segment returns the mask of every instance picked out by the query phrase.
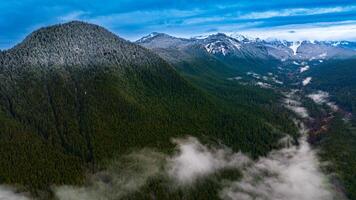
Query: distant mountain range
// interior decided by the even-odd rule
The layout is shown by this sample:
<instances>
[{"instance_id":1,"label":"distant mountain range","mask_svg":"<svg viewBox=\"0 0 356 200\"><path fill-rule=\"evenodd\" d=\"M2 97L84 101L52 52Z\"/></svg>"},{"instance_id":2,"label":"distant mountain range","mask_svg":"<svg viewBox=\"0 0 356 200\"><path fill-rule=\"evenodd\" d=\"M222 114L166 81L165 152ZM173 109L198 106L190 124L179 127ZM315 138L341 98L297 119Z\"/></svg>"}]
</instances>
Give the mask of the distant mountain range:
<instances>
[{"instance_id":1,"label":"distant mountain range","mask_svg":"<svg viewBox=\"0 0 356 200\"><path fill-rule=\"evenodd\" d=\"M354 57L356 56L356 42L340 41L297 41L293 42L289 41L275 39L271 40L262 40L257 38L253 39L239 34L233 34L227 35L223 33L219 33L205 36L199 36L188 39L178 38L162 33L153 33L140 39L136 43L151 49L156 49L157 53L161 49L166 49L179 51L183 54L188 50L194 48L203 50L210 54L218 56L225 56L241 58L275 59L280 60L307 60L330 59L344 59Z\"/></svg>"}]
</instances>

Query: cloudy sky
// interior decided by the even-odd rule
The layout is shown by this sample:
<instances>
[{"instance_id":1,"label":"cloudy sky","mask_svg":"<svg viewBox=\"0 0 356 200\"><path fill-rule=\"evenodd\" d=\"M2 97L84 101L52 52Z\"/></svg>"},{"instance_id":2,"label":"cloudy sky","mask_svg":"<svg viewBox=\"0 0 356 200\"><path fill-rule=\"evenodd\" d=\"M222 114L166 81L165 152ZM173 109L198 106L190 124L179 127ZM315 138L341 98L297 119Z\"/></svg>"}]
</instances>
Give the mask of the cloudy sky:
<instances>
[{"instance_id":1,"label":"cloudy sky","mask_svg":"<svg viewBox=\"0 0 356 200\"><path fill-rule=\"evenodd\" d=\"M21 41L27 34L36 29L43 26L75 20L81 20L101 25L116 33L122 37L131 40L135 40L151 32L163 32L182 37L188 37L218 32L236 32L262 38L277 37L282 39L297 40L305 39L318 40L356 40L356 0L350 0L238 0L133 0L22 0L0 0L0 49L6 49Z\"/></svg>"}]
</instances>

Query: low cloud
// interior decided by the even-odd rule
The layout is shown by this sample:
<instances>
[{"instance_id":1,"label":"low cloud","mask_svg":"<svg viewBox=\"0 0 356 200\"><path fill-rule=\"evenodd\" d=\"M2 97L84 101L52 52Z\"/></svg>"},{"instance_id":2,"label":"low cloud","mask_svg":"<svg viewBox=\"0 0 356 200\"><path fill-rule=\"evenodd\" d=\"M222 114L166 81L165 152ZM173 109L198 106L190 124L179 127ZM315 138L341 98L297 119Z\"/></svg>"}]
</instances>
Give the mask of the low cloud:
<instances>
[{"instance_id":1,"label":"low cloud","mask_svg":"<svg viewBox=\"0 0 356 200\"><path fill-rule=\"evenodd\" d=\"M302 81L302 85L305 86L309 84L312 80L312 77L308 77L306 78Z\"/></svg>"},{"instance_id":2,"label":"low cloud","mask_svg":"<svg viewBox=\"0 0 356 200\"><path fill-rule=\"evenodd\" d=\"M293 91L284 95L287 97L285 98L283 103L286 108L294 112L299 117L304 119L309 118L309 114L306 108L302 106L302 104L299 99L299 98L296 94L297 91Z\"/></svg>"},{"instance_id":3,"label":"low cloud","mask_svg":"<svg viewBox=\"0 0 356 200\"><path fill-rule=\"evenodd\" d=\"M333 111L337 111L339 109L337 105L329 100L329 93L322 91L319 90L318 92L314 93L308 95L308 97L312 99L315 103L320 105L325 104L329 106Z\"/></svg>"},{"instance_id":4,"label":"low cloud","mask_svg":"<svg viewBox=\"0 0 356 200\"><path fill-rule=\"evenodd\" d=\"M318 161L314 151L311 148L303 136L300 140L300 145L273 151L266 157L260 159L250 167L243 171L243 179L226 183L226 187L221 191L220 195L222 199L231 200L253 200L257 199L266 200L329 200L333 199L334 195L330 187L327 182L327 178L320 170ZM301 133L307 131L301 127Z\"/></svg>"},{"instance_id":5,"label":"low cloud","mask_svg":"<svg viewBox=\"0 0 356 200\"><path fill-rule=\"evenodd\" d=\"M30 199L23 194L15 192L16 191L12 189L12 188L4 186L0 186L0 200L28 200Z\"/></svg>"},{"instance_id":6,"label":"low cloud","mask_svg":"<svg viewBox=\"0 0 356 200\"><path fill-rule=\"evenodd\" d=\"M145 148L144 150L134 153L112 162L107 170L95 174L91 177L86 186L81 187L69 186L62 186L54 188L55 195L60 200L101 200L122 199L127 195L138 190L145 185L148 179L161 173L163 168L163 163L165 159L164 155Z\"/></svg>"},{"instance_id":7,"label":"low cloud","mask_svg":"<svg viewBox=\"0 0 356 200\"><path fill-rule=\"evenodd\" d=\"M205 177L223 169L230 168L238 169L250 162L249 158L241 153L235 153L227 147L209 147L202 144L195 138L190 137L182 139L174 139L173 141L176 145L176 153L172 155L168 155L147 149L126 156L122 159L113 162L107 170L94 174L85 186L81 187L69 186L54 187L55 196L60 200L95 200L99 199L104 200L119 199L123 199L132 192L139 191L147 182L150 178L159 177L167 177L169 181L166 183L172 186L177 186L193 184L197 179Z\"/></svg>"},{"instance_id":8,"label":"low cloud","mask_svg":"<svg viewBox=\"0 0 356 200\"><path fill-rule=\"evenodd\" d=\"M305 66L300 68L300 73L302 73L310 69L310 66L308 65Z\"/></svg>"},{"instance_id":9,"label":"low cloud","mask_svg":"<svg viewBox=\"0 0 356 200\"><path fill-rule=\"evenodd\" d=\"M169 175L177 181L184 184L191 183L198 178L211 174L221 169L226 168L239 168L248 163L250 159L241 153L233 153L230 149L226 148L209 148L200 143L196 138L190 137L182 140L174 140L178 147L178 151L176 155L169 159L168 170Z\"/></svg>"}]
</instances>

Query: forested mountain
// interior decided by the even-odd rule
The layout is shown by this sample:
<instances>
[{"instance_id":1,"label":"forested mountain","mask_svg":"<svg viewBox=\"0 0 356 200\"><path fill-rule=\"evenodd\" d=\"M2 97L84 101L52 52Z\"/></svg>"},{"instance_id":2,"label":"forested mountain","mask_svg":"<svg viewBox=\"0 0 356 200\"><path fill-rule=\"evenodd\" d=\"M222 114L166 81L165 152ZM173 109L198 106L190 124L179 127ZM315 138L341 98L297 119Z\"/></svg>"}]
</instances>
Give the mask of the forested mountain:
<instances>
[{"instance_id":1,"label":"forested mountain","mask_svg":"<svg viewBox=\"0 0 356 200\"><path fill-rule=\"evenodd\" d=\"M288 118L289 113L279 105L280 94L257 88L235 84L224 86L219 78L205 85L206 78L197 81L180 75L170 64L149 50L120 38L101 27L81 22L72 22L39 29L28 36L24 41L12 48L0 53L0 181L6 184L15 184L36 196L49 199L52 185L71 184L83 184L86 173L91 173L106 167L106 161L127 153L132 150L150 147L168 153L173 151L172 138L189 135L197 137L206 143L222 143L235 151L241 150L254 158L264 155L277 146L277 141L286 134L296 137L296 129L292 121ZM214 73L231 74L236 71L229 66L220 71L213 71L209 76ZM207 64L217 66L222 63L219 59L212 58ZM196 77L205 70L197 69ZM206 61L197 59L203 67ZM176 42L184 44L184 40Z\"/></svg>"}]
</instances>

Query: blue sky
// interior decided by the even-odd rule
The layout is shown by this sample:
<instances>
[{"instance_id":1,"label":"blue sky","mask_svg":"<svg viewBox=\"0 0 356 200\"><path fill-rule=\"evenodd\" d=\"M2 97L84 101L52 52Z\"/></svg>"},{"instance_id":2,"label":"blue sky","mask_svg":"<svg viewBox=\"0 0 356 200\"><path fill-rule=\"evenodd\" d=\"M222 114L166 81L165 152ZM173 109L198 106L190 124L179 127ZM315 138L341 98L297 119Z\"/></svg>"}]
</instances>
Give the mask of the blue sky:
<instances>
[{"instance_id":1,"label":"blue sky","mask_svg":"<svg viewBox=\"0 0 356 200\"><path fill-rule=\"evenodd\" d=\"M188 37L218 32L236 32L256 37L266 38L273 37L292 40L310 39L323 40L356 40L356 0L350 0L239 0L119 0L1 0L0 5L0 49L9 48L19 42L28 34L39 27L74 20L81 20L101 25L122 37L131 40L135 40L151 32L162 32L181 37Z\"/></svg>"}]
</instances>

